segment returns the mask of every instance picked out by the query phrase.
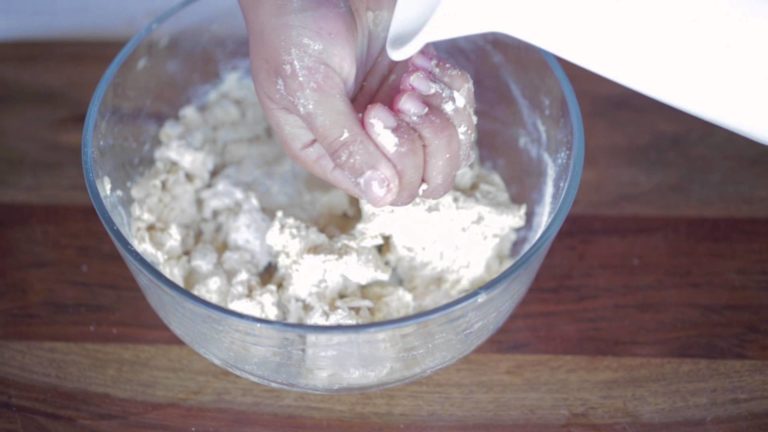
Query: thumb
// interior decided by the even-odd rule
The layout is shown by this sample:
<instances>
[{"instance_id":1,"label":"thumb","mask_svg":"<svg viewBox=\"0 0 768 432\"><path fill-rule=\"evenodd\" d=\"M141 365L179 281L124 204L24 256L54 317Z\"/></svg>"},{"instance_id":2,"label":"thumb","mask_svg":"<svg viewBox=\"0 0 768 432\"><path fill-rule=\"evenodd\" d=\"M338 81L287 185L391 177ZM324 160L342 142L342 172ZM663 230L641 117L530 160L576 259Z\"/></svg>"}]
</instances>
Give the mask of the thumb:
<instances>
[{"instance_id":1,"label":"thumb","mask_svg":"<svg viewBox=\"0 0 768 432\"><path fill-rule=\"evenodd\" d=\"M342 76L354 75L355 68L344 62L350 52L354 52L355 28L348 25L345 12L329 2L288 2L276 0L240 0L249 34L252 68L256 90L272 127L293 157L311 172L338 187L376 206L389 205L397 195L399 186L397 173L393 165L365 131L361 118L353 108Z\"/></svg>"}]
</instances>

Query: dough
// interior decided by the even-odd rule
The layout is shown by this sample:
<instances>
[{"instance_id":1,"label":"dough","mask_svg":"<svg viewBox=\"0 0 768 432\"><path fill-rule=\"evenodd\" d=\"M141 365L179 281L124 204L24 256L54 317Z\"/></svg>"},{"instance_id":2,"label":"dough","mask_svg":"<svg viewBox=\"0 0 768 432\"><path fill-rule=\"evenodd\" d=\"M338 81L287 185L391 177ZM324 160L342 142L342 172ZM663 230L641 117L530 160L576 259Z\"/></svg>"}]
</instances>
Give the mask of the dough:
<instances>
[{"instance_id":1,"label":"dough","mask_svg":"<svg viewBox=\"0 0 768 432\"><path fill-rule=\"evenodd\" d=\"M524 224L525 206L513 204L498 173L475 164L460 172L456 189L439 200L418 199L406 207L373 208L316 179L287 158L271 135L247 73L229 73L209 93L202 104L185 106L161 128L153 166L137 178L132 187L131 228L134 246L173 281L210 302L263 319L322 325L356 324L398 318L439 306L483 285L510 264L509 251L515 239L515 230Z\"/></svg>"}]
</instances>

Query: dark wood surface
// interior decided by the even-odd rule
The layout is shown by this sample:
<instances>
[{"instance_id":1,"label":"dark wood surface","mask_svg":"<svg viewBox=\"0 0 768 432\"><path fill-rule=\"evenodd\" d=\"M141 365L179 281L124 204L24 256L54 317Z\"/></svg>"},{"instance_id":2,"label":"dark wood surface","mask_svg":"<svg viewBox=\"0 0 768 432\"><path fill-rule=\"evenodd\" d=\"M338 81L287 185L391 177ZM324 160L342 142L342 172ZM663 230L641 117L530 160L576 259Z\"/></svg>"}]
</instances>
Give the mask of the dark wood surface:
<instances>
[{"instance_id":1,"label":"dark wood surface","mask_svg":"<svg viewBox=\"0 0 768 432\"><path fill-rule=\"evenodd\" d=\"M768 148L674 110L575 67L566 65L583 109L588 153L579 197L528 296L504 327L475 353L426 379L385 391L345 396L308 395L269 389L220 370L183 345L152 312L97 219L84 191L79 154L82 122L94 85L119 47L113 44L0 44L0 430L347 431L768 431Z\"/></svg>"}]
</instances>

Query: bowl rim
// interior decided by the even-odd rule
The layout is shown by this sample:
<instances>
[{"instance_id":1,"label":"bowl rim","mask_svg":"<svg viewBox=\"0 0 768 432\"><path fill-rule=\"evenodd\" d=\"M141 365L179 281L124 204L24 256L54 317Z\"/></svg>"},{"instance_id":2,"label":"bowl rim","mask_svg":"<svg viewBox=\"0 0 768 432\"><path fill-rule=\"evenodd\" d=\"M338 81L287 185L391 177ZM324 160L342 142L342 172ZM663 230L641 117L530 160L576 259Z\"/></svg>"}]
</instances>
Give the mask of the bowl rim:
<instances>
[{"instance_id":1,"label":"bowl rim","mask_svg":"<svg viewBox=\"0 0 768 432\"><path fill-rule=\"evenodd\" d=\"M159 15L127 42L112 61L98 83L88 107L83 130L81 155L87 192L100 220L124 257L134 262L143 272L156 281L164 288L181 295L197 306L247 323L293 333L320 333L379 332L412 325L439 317L505 286L502 281L519 271L550 243L561 227L571 208L577 193L582 173L584 160L584 134L581 112L572 86L560 64L551 53L536 48L546 61L557 79L564 95L572 127L572 161L566 181L566 189L553 215L536 240L515 262L486 284L458 298L435 308L396 319L353 325L312 325L268 320L241 313L207 301L175 283L141 255L121 231L109 213L98 189L93 168L93 135L99 110L105 94L117 73L125 61L141 43L163 23L185 8L199 0L184 0Z\"/></svg>"}]
</instances>

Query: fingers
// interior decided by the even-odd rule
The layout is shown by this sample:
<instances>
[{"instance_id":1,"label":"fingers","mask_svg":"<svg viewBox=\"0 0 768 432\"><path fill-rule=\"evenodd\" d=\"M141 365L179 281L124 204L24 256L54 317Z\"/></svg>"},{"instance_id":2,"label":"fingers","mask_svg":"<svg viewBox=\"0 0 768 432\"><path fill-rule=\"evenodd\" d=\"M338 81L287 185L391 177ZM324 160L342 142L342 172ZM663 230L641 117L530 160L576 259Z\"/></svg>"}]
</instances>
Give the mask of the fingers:
<instances>
[{"instance_id":1,"label":"fingers","mask_svg":"<svg viewBox=\"0 0 768 432\"><path fill-rule=\"evenodd\" d=\"M331 74L324 74L320 67L312 77L323 77L311 81L299 79L286 80L284 86L289 103L282 99L273 102L269 97L262 98L264 110L277 136L293 158L312 173L353 195L379 206L390 204L398 195L399 185L398 175L393 165L364 129L360 117L352 106L340 81Z\"/></svg>"},{"instance_id":2,"label":"fingers","mask_svg":"<svg viewBox=\"0 0 768 432\"><path fill-rule=\"evenodd\" d=\"M468 160L468 145L474 141L473 98L471 83L468 77L443 64L425 56L391 66L385 56L364 79L352 102L349 97L354 91L354 65L350 63L328 63L329 58L346 58L338 44L319 45L313 37L298 38L287 52L284 44L270 40L271 32L261 26L251 25L253 49L261 53L261 57L254 55L254 80L262 105L275 133L295 159L311 172L352 194L368 201L375 206L407 204L417 197L423 183L427 186L422 195L436 199L450 190L459 167ZM396 100L391 109L375 101L388 102ZM423 78L435 86L420 85L419 78ZM403 80L406 75L408 84L403 88ZM264 40L276 43L256 43ZM244 11L249 8L243 0ZM412 71L422 71L418 76Z\"/></svg>"},{"instance_id":3,"label":"fingers","mask_svg":"<svg viewBox=\"0 0 768 432\"><path fill-rule=\"evenodd\" d=\"M303 118L316 139L304 148L304 154L298 157L312 156L319 165L324 165L325 178L335 184L350 183L356 188L355 195L364 199L375 206L389 205L398 195L399 185L398 173L388 158L366 132L349 100L340 87L338 92L317 93L310 95L313 107L303 113ZM332 163L330 167L317 158L318 148L311 148L316 145L320 146Z\"/></svg>"},{"instance_id":4,"label":"fingers","mask_svg":"<svg viewBox=\"0 0 768 432\"><path fill-rule=\"evenodd\" d=\"M474 113L475 101L471 78L466 72L435 59L430 49L426 49L408 61L408 71L401 77L400 92L395 98L394 107L400 118L418 134L423 144L423 169L422 180L426 187L422 192L423 197L437 198L448 192L453 186L456 175L460 168L468 166L475 157L476 121Z\"/></svg>"},{"instance_id":5,"label":"fingers","mask_svg":"<svg viewBox=\"0 0 768 432\"><path fill-rule=\"evenodd\" d=\"M467 72L420 53L411 59L413 69L403 77L401 86L405 89L412 89L420 94L428 104L439 106L443 112L447 115L456 129L461 143L461 156L462 166L467 166L474 157L474 145L476 138L476 118L474 112L475 106L474 91L471 79Z\"/></svg>"},{"instance_id":6,"label":"fingers","mask_svg":"<svg viewBox=\"0 0 768 432\"><path fill-rule=\"evenodd\" d=\"M377 206L387 205L398 196L399 180L393 165L368 134L350 100L357 75L356 52L356 29L349 10L326 2L293 2L240 0L248 27L254 83L265 113L276 135L294 159L311 172L340 188Z\"/></svg>"},{"instance_id":7,"label":"fingers","mask_svg":"<svg viewBox=\"0 0 768 432\"><path fill-rule=\"evenodd\" d=\"M386 78L377 83L377 87L373 93L369 93L369 100L365 102L365 106L374 102L387 104L391 104L394 99L401 90L401 84L402 76L409 71L411 67L408 62L400 62L392 64L390 69ZM355 98L356 103L363 101L359 93ZM381 55L388 58L386 52Z\"/></svg>"},{"instance_id":8,"label":"fingers","mask_svg":"<svg viewBox=\"0 0 768 432\"><path fill-rule=\"evenodd\" d=\"M439 106L425 102L419 93L412 91L405 91L396 97L394 106L406 123L416 131L424 144L424 156L422 182L427 186L420 195L429 198L439 198L452 189L455 176L460 166L460 143L456 129L448 117Z\"/></svg>"},{"instance_id":9,"label":"fingers","mask_svg":"<svg viewBox=\"0 0 768 432\"><path fill-rule=\"evenodd\" d=\"M264 109L276 138L280 141L291 158L311 173L354 196L361 197L361 191L356 181L341 171L335 169L334 162L312 132L307 129L303 119L285 110L274 109L265 103Z\"/></svg>"},{"instance_id":10,"label":"fingers","mask_svg":"<svg viewBox=\"0 0 768 432\"><path fill-rule=\"evenodd\" d=\"M405 205L417 198L419 189L422 183L424 162L424 144L419 134L387 107L379 103L368 106L362 119L367 132L378 145L380 150L386 155L393 164L398 174L399 188L399 193L390 204L395 205Z\"/></svg>"},{"instance_id":11,"label":"fingers","mask_svg":"<svg viewBox=\"0 0 768 432\"><path fill-rule=\"evenodd\" d=\"M374 81L380 84L373 98L365 86L355 98L355 107L364 107L374 101L385 103L402 97L403 92L413 91L422 97L406 97L405 101L420 100L431 114L429 118L421 120L417 112L404 113L396 103L392 106L399 125L392 131L404 148L399 157L393 157L376 137L376 130L368 123L366 114L364 122L366 129L394 165L399 175L400 187L398 196L391 204L406 204L419 194L414 189L414 177L421 173L423 182L428 186L423 192L424 196L436 198L449 190L456 173L450 161L440 160L439 154L443 152L458 154L459 168L468 167L475 157L476 121L474 114L475 101L471 78L466 72L436 59L436 53L428 47L410 61L395 64L387 73L389 78ZM422 145L422 167L412 162L419 159L413 155L418 154L417 143ZM402 134L409 130L413 132L408 145L404 145ZM450 129L455 131L459 143L458 150L450 150L455 146Z\"/></svg>"}]
</instances>

